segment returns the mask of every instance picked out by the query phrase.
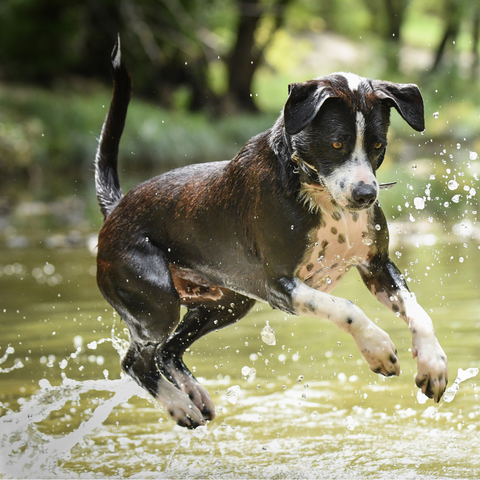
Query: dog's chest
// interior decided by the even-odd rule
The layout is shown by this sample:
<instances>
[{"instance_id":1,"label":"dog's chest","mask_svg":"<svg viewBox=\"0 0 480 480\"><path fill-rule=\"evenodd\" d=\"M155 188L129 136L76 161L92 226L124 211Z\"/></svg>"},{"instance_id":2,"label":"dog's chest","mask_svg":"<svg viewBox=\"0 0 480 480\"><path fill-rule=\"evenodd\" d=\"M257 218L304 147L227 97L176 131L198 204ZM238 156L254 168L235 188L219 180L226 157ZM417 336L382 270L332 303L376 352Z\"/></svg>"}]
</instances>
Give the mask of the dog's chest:
<instances>
[{"instance_id":1,"label":"dog's chest","mask_svg":"<svg viewBox=\"0 0 480 480\"><path fill-rule=\"evenodd\" d=\"M351 267L365 262L372 250L372 245L374 244L372 227L369 223L369 213L365 210L353 212L331 206L330 211L322 208L320 226L309 233L309 242L302 261L297 268L296 276L310 287L326 292L332 291L340 280Z\"/></svg>"}]
</instances>

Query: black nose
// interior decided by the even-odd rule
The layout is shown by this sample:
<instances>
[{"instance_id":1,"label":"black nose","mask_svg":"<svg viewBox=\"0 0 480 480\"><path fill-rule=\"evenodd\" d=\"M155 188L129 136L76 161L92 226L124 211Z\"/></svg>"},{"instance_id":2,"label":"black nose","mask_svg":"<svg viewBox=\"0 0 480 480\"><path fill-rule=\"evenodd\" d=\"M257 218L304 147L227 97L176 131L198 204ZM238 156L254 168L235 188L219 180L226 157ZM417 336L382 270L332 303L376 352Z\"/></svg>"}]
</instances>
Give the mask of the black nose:
<instances>
[{"instance_id":1,"label":"black nose","mask_svg":"<svg viewBox=\"0 0 480 480\"><path fill-rule=\"evenodd\" d=\"M376 188L372 185L367 184L363 183L359 183L352 191L352 198L354 202L358 207L362 208L366 208L372 205L376 199L377 193Z\"/></svg>"}]
</instances>

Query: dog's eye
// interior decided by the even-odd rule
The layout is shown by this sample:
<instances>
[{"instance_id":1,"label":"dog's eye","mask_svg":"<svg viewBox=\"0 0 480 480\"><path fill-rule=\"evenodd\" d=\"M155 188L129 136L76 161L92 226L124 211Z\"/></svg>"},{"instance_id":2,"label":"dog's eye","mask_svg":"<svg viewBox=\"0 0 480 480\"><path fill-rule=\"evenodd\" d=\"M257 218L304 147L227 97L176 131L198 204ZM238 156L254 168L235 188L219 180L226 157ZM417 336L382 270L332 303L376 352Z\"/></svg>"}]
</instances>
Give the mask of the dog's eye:
<instances>
[{"instance_id":1,"label":"dog's eye","mask_svg":"<svg viewBox=\"0 0 480 480\"><path fill-rule=\"evenodd\" d=\"M343 145L342 142L335 142L333 143L332 144L333 148L338 149L342 148Z\"/></svg>"},{"instance_id":2,"label":"dog's eye","mask_svg":"<svg viewBox=\"0 0 480 480\"><path fill-rule=\"evenodd\" d=\"M384 143L378 142L374 144L374 148L376 149L380 149L383 145L383 144Z\"/></svg>"}]
</instances>

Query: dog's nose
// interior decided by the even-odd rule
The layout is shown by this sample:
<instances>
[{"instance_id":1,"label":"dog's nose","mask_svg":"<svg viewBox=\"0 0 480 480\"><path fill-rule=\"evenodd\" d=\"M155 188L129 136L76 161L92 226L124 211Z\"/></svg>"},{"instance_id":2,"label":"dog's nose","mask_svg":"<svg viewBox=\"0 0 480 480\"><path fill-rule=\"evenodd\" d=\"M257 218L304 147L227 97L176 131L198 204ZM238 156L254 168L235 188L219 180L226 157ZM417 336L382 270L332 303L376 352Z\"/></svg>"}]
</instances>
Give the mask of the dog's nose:
<instances>
[{"instance_id":1,"label":"dog's nose","mask_svg":"<svg viewBox=\"0 0 480 480\"><path fill-rule=\"evenodd\" d=\"M377 193L376 188L372 185L363 183L359 183L352 191L352 198L356 205L362 208L366 208L372 205L376 199Z\"/></svg>"}]
</instances>

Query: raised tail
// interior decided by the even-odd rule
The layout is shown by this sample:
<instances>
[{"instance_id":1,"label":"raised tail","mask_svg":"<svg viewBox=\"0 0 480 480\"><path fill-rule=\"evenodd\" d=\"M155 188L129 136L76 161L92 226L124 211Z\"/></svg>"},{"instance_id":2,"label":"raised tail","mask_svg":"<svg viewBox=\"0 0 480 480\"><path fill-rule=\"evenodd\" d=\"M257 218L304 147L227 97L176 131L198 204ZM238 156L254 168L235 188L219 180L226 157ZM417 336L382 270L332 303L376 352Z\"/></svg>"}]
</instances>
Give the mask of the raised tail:
<instances>
[{"instance_id":1,"label":"raised tail","mask_svg":"<svg viewBox=\"0 0 480 480\"><path fill-rule=\"evenodd\" d=\"M114 88L111 103L101 133L95 157L95 181L97 200L105 220L122 199L123 195L120 185L117 168L119 145L124 126L132 88L131 78L125 65L121 60L120 39L119 37L112 53L112 72L114 83Z\"/></svg>"}]
</instances>

